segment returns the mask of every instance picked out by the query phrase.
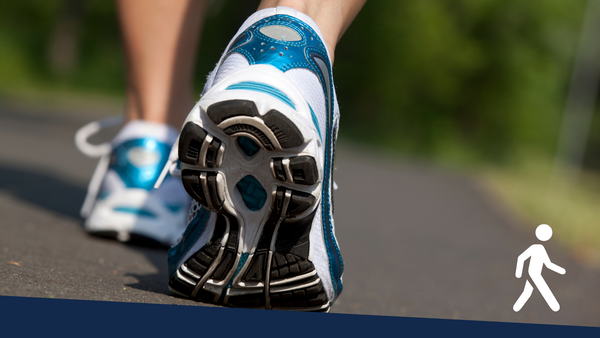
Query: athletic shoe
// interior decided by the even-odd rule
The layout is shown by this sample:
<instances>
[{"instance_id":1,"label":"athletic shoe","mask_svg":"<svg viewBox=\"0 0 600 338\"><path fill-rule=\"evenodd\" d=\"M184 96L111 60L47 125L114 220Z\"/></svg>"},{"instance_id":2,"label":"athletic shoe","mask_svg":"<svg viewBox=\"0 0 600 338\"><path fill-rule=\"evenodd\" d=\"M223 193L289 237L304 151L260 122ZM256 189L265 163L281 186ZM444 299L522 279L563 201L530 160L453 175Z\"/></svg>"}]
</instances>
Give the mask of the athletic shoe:
<instances>
[{"instance_id":1,"label":"athletic shoe","mask_svg":"<svg viewBox=\"0 0 600 338\"><path fill-rule=\"evenodd\" d=\"M153 186L167 160L172 146L177 138L178 133L174 128L161 124L142 121L133 121L126 124L111 143L95 146L88 143L87 138L104 127L121 123L121 118L89 123L76 133L76 145L86 155L101 158L88 187L88 192L80 214L85 220L84 224L85 230L91 234L116 239L123 242L130 242L155 246L170 247L176 242L185 229L187 215L191 200L185 191L179 178L167 178L160 189L154 191Z\"/></svg>"},{"instance_id":2,"label":"athletic shoe","mask_svg":"<svg viewBox=\"0 0 600 338\"><path fill-rule=\"evenodd\" d=\"M185 189L195 200L188 216L189 224L180 242L169 251L170 289L174 294L203 302L235 307L327 311L342 290L343 264L334 233L332 213L333 158L339 115L334 90L328 52L316 24L307 16L289 8L279 7L258 11L244 23L229 45L216 68L210 75L203 94L183 125L178 144L167 167L171 167L177 158L181 161L181 174Z\"/></svg>"}]
</instances>

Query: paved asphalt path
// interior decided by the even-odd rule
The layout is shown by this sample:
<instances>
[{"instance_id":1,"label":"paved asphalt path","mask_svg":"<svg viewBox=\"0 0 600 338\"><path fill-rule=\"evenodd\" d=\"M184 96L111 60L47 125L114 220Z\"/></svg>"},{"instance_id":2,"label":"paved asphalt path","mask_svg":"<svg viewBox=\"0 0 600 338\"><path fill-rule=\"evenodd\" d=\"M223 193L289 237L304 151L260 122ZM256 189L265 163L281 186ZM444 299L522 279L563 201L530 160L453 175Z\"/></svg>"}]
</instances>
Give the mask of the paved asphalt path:
<instances>
[{"instance_id":1,"label":"paved asphalt path","mask_svg":"<svg viewBox=\"0 0 600 338\"><path fill-rule=\"evenodd\" d=\"M514 277L516 257L530 245L537 242L531 225L527 227L519 221L472 178L424 165L403 162L378 155L369 150L340 144L335 178L339 186L335 196L336 231L345 261L344 290L331 312L362 314L600 326L600 271L584 267L551 240L544 244L553 262L567 269L563 277L545 268L544 277L562 306L558 313L551 312L537 290L519 314L512 311L512 306L522 291L525 281ZM93 119L118 113L118 110L30 108L0 103L0 295L190 305L199 303L170 296L167 289L166 251L128 245L89 236L83 232L78 212L96 162L81 155L74 147L73 136L77 128Z\"/></svg>"}]
</instances>

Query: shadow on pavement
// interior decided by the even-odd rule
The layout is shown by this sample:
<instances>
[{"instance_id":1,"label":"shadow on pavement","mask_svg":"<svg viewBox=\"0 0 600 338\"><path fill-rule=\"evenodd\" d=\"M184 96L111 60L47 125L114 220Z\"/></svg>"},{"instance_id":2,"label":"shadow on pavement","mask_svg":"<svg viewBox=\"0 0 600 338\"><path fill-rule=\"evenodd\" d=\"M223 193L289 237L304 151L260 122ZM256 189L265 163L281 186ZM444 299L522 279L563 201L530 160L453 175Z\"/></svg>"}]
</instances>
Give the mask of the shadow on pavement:
<instances>
[{"instance_id":1,"label":"shadow on pavement","mask_svg":"<svg viewBox=\"0 0 600 338\"><path fill-rule=\"evenodd\" d=\"M166 250L154 249L131 245L131 247L143 253L151 264L155 266L158 272L153 274L143 274L127 273L126 276L130 276L135 278L138 282L126 284L126 286L136 289L161 294L170 295L168 291L168 272L166 254Z\"/></svg>"},{"instance_id":2,"label":"shadow on pavement","mask_svg":"<svg viewBox=\"0 0 600 338\"><path fill-rule=\"evenodd\" d=\"M79 211L86 192L86 188L48 174L42 171L36 171L26 168L13 166L0 162L0 190L28 203L39 206L49 211L61 214L74 219L80 219Z\"/></svg>"},{"instance_id":3,"label":"shadow on pavement","mask_svg":"<svg viewBox=\"0 0 600 338\"><path fill-rule=\"evenodd\" d=\"M83 222L79 214L81 205L86 193L86 188L45 172L41 169L37 171L27 168L0 162L0 192L11 196L27 203L32 204L54 213L69 217L79 225ZM132 288L162 294L168 294L167 280L168 276L167 261L167 253L165 248L158 248L153 245L145 245L137 243L126 246L143 254L156 269L158 273L144 275L140 274L125 274L138 279L136 283L126 284ZM82 231L82 228L74 231Z\"/></svg>"}]
</instances>

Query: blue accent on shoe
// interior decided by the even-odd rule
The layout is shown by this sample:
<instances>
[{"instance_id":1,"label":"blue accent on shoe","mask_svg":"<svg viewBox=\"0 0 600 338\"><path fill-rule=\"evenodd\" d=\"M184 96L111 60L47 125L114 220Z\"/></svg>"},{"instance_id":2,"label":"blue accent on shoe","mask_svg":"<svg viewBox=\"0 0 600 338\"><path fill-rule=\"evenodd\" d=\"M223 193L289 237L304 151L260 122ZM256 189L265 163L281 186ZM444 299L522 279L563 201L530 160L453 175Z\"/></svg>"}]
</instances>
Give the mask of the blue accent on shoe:
<instances>
[{"instance_id":1,"label":"blue accent on shoe","mask_svg":"<svg viewBox=\"0 0 600 338\"><path fill-rule=\"evenodd\" d=\"M97 200L102 200L108 197L111 194L107 191L101 191L98 193Z\"/></svg>"},{"instance_id":2,"label":"blue accent on shoe","mask_svg":"<svg viewBox=\"0 0 600 338\"><path fill-rule=\"evenodd\" d=\"M127 213L145 217L156 218L156 215L146 210L138 208L126 207L115 207L114 206L113 211Z\"/></svg>"},{"instance_id":3,"label":"blue accent on shoe","mask_svg":"<svg viewBox=\"0 0 600 338\"><path fill-rule=\"evenodd\" d=\"M175 273L181 260L194 244L200 237L210 216L210 212L202 207L201 206L195 217L188 225L180 241L168 251L168 263L169 277L173 276Z\"/></svg>"},{"instance_id":4,"label":"blue accent on shoe","mask_svg":"<svg viewBox=\"0 0 600 338\"><path fill-rule=\"evenodd\" d=\"M292 108L295 109L295 106L288 96L275 87L263 83L250 81L245 81L228 86L225 90L233 90L237 89L254 91L259 92L265 93L274 97L285 103Z\"/></svg>"},{"instance_id":5,"label":"blue accent on shoe","mask_svg":"<svg viewBox=\"0 0 600 338\"><path fill-rule=\"evenodd\" d=\"M234 278L237 276L241 269L244 265L249 255L249 253L241 253L241 255L237 265L236 270L234 274L230 279L227 284L223 289L220 297L224 297L227 292L228 289L230 289L233 283Z\"/></svg>"},{"instance_id":6,"label":"blue accent on shoe","mask_svg":"<svg viewBox=\"0 0 600 338\"><path fill-rule=\"evenodd\" d=\"M185 206L181 204L171 204L165 203L165 205L170 211L175 213L176 212L180 210Z\"/></svg>"},{"instance_id":7,"label":"blue accent on shoe","mask_svg":"<svg viewBox=\"0 0 600 338\"><path fill-rule=\"evenodd\" d=\"M249 209L253 211L256 211L261 209L265 203L267 197L267 193L257 179L251 175L247 175L239 181L236 185L242 196L244 202Z\"/></svg>"},{"instance_id":8,"label":"blue accent on shoe","mask_svg":"<svg viewBox=\"0 0 600 338\"><path fill-rule=\"evenodd\" d=\"M231 287L232 284L234 279L238 274L241 270L247 260L248 256L249 258L249 253L245 252L247 253L241 253L241 255L235 272L231 279L229 281L227 285L223 290L223 292L226 292L227 289Z\"/></svg>"},{"instance_id":9,"label":"blue accent on shoe","mask_svg":"<svg viewBox=\"0 0 600 338\"><path fill-rule=\"evenodd\" d=\"M311 106L307 103L309 107L311 113L312 119L313 122L316 128L318 133L321 140L322 141L321 131L320 130L317 118Z\"/></svg>"},{"instance_id":10,"label":"blue accent on shoe","mask_svg":"<svg viewBox=\"0 0 600 338\"><path fill-rule=\"evenodd\" d=\"M335 143L334 126L334 99L332 71L326 48L316 32L307 24L294 17L286 15L275 15L259 21L240 34L226 54L239 53L246 57L250 65L257 64L265 64L270 65L284 72L291 69L302 68L310 70L319 78L325 98L326 118L324 176L321 203L323 228L325 245L329 260L330 273L335 294L334 299L341 293L342 289L341 277L344 269L343 261L335 238L333 234L333 226L331 200L333 161ZM302 39L295 41L285 41L285 39L275 39L261 33L260 29L272 25L281 25L294 30Z\"/></svg>"},{"instance_id":11,"label":"blue accent on shoe","mask_svg":"<svg viewBox=\"0 0 600 338\"><path fill-rule=\"evenodd\" d=\"M120 177L128 188L138 188L147 190L151 190L168 159L171 150L171 146L157 141L150 138L143 138L126 141L115 148L112 154L109 169L114 170Z\"/></svg>"},{"instance_id":12,"label":"blue accent on shoe","mask_svg":"<svg viewBox=\"0 0 600 338\"><path fill-rule=\"evenodd\" d=\"M249 138L250 137L241 136L237 138L237 142L240 147L245 154L249 156L252 156L257 153L260 149L260 148L256 142Z\"/></svg>"},{"instance_id":13,"label":"blue accent on shoe","mask_svg":"<svg viewBox=\"0 0 600 338\"><path fill-rule=\"evenodd\" d=\"M249 255L249 253L245 252L247 253L242 253L237 267L235 272L232 278L232 280L237 276L241 269L244 265Z\"/></svg>"},{"instance_id":14,"label":"blue accent on shoe","mask_svg":"<svg viewBox=\"0 0 600 338\"><path fill-rule=\"evenodd\" d=\"M314 30L308 25L294 17L286 15L275 15L259 21L242 33L241 33L227 53L228 55L236 52L245 56L248 60L249 64L266 64L274 66L284 72L291 69L298 68L306 68L312 70L314 68L310 59L309 53L313 51L323 55L327 60L326 48ZM292 29L302 38L297 41L289 41L277 39L267 36L260 31L262 28L273 25L285 26Z\"/></svg>"}]
</instances>

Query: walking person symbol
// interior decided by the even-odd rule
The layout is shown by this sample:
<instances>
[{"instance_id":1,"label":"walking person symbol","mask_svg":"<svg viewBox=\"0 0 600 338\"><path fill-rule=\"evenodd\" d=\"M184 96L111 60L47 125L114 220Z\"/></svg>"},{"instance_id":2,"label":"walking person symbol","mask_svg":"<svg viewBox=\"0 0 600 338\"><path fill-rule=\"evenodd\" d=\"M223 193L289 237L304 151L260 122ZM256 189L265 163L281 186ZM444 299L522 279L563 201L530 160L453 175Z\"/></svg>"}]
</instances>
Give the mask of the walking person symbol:
<instances>
[{"instance_id":1,"label":"walking person symbol","mask_svg":"<svg viewBox=\"0 0 600 338\"><path fill-rule=\"evenodd\" d=\"M546 250L542 244L533 244L518 257L516 269L516 277L521 279L524 262L530 257L528 272L530 278L545 300L551 309L555 312L559 311L560 306L541 274L544 265L551 270L562 275L566 273L565 269L551 262ZM516 312L520 311L532 294L533 290L531 283L527 279L524 290L512 308ZM537 238L541 241L548 241L552 236L552 230L550 226L546 224L541 224L536 229L535 233Z\"/></svg>"}]
</instances>

